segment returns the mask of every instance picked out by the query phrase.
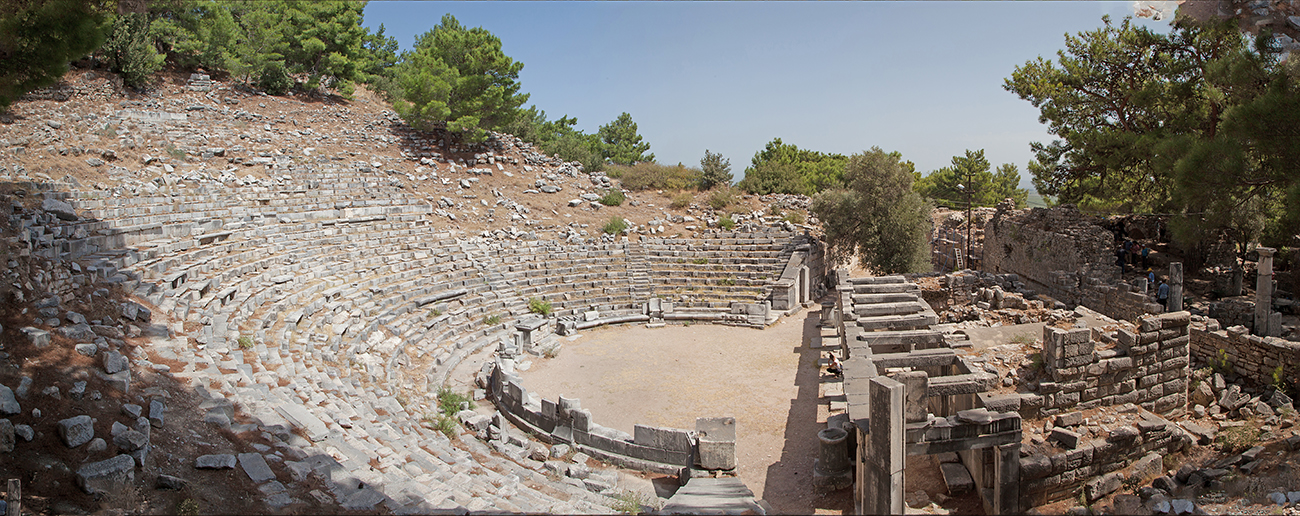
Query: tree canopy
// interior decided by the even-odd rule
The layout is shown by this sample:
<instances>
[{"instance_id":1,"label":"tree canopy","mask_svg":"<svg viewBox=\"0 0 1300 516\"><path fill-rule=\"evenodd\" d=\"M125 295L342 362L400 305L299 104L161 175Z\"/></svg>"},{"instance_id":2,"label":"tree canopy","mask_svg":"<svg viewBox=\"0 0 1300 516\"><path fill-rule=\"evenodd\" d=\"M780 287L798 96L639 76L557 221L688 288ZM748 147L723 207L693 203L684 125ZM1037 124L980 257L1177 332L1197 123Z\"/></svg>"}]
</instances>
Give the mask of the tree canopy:
<instances>
[{"instance_id":1,"label":"tree canopy","mask_svg":"<svg viewBox=\"0 0 1300 516\"><path fill-rule=\"evenodd\" d=\"M104 2L89 0L32 0L24 2L5 2L0 5L0 110L6 109L10 104L29 91L55 84L68 70L70 61L86 56L104 43L110 26L106 25L108 10Z\"/></svg>"},{"instance_id":2,"label":"tree canopy","mask_svg":"<svg viewBox=\"0 0 1300 516\"><path fill-rule=\"evenodd\" d=\"M1059 140L1031 145L1036 158L1029 168L1038 192L1087 208L1116 211L1176 213L1175 236L1187 242L1236 227L1234 239L1243 242L1271 234L1281 238L1297 232L1297 216L1284 208L1290 200L1300 199L1300 94L1295 70L1281 64L1276 44L1266 29L1253 42L1231 22L1199 23L1181 18L1168 36L1131 25L1128 19L1116 27L1105 17L1103 28L1066 37L1067 49L1060 51L1056 62L1040 58L1017 68L1003 86L1040 109L1040 119ZM1264 224L1246 223L1250 219L1265 220Z\"/></svg>"},{"instance_id":3,"label":"tree canopy","mask_svg":"<svg viewBox=\"0 0 1300 516\"><path fill-rule=\"evenodd\" d=\"M844 172L845 187L825 190L814 197L811 209L822 223L830 257L836 263L844 263L856 254L863 268L886 274L923 271L929 268L928 236L930 225L930 207L913 188L912 164L903 161L897 152L886 153L876 146L869 151L851 155Z\"/></svg>"},{"instance_id":4,"label":"tree canopy","mask_svg":"<svg viewBox=\"0 0 1300 516\"><path fill-rule=\"evenodd\" d=\"M600 126L598 133L602 146L601 151L604 158L608 161L615 164L630 165L644 161L654 161L654 153L647 154L651 144L642 141L642 136L638 133L637 125L632 119L630 114L623 112L613 121L605 125Z\"/></svg>"},{"instance_id":5,"label":"tree canopy","mask_svg":"<svg viewBox=\"0 0 1300 516\"><path fill-rule=\"evenodd\" d=\"M750 167L745 170L745 176L736 186L753 194L779 193L811 195L827 189L842 187L844 183L845 166L848 160L845 156L803 149L791 144L784 144L780 138L775 138L752 158Z\"/></svg>"},{"instance_id":6,"label":"tree canopy","mask_svg":"<svg viewBox=\"0 0 1300 516\"><path fill-rule=\"evenodd\" d=\"M719 185L730 186L733 179L730 162L719 153L713 153L706 149L704 157L701 160L701 167L702 173L700 183L700 189L707 190Z\"/></svg>"},{"instance_id":7,"label":"tree canopy","mask_svg":"<svg viewBox=\"0 0 1300 516\"><path fill-rule=\"evenodd\" d=\"M1024 207L1027 202L1028 191L1019 187L1020 175L1016 164L1004 164L999 166L996 172L990 172L990 166L982 149L977 151L967 150L964 156L953 156L951 166L939 169L924 177L915 172L914 189L924 197L931 199L934 203L953 208L966 206L968 188L970 192L972 206L993 206L1007 198L1012 198L1018 207Z\"/></svg>"},{"instance_id":8,"label":"tree canopy","mask_svg":"<svg viewBox=\"0 0 1300 516\"><path fill-rule=\"evenodd\" d=\"M481 27L465 28L453 16L447 13L437 26L417 38L414 50L403 53L401 62L394 66L394 108L414 128L427 130L445 121L447 131L461 133L467 141L483 141L488 130L498 130L513 122L518 115L520 106L527 101L528 95L519 92L521 85L516 81L524 63L516 62L502 52L500 39Z\"/></svg>"}]
</instances>

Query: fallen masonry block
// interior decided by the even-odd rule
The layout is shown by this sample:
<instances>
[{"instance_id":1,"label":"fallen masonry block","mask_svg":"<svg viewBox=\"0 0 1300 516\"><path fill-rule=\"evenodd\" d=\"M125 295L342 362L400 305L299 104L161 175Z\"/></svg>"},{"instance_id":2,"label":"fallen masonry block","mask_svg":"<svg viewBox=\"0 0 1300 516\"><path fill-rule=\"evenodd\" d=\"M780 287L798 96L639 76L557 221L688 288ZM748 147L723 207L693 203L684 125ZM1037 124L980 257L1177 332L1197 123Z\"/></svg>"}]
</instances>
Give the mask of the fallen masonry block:
<instances>
[{"instance_id":1,"label":"fallen masonry block","mask_svg":"<svg viewBox=\"0 0 1300 516\"><path fill-rule=\"evenodd\" d=\"M76 471L76 483L86 494L94 494L95 492L110 493L120 492L129 487L134 480L135 460L129 455L121 454L109 459L102 461L84 464Z\"/></svg>"},{"instance_id":2,"label":"fallen masonry block","mask_svg":"<svg viewBox=\"0 0 1300 516\"><path fill-rule=\"evenodd\" d=\"M200 469L234 469L236 462L236 457L232 454L213 454L209 455L204 455L197 458L195 464L195 468Z\"/></svg>"}]
</instances>

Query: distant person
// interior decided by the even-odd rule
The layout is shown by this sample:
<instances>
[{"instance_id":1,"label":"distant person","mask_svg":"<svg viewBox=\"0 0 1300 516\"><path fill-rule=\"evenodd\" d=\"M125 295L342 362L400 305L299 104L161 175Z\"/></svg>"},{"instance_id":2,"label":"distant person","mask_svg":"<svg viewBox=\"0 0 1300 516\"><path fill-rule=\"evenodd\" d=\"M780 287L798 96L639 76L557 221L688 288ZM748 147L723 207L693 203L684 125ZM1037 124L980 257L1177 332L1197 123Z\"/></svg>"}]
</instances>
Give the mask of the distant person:
<instances>
[{"instance_id":1,"label":"distant person","mask_svg":"<svg viewBox=\"0 0 1300 516\"><path fill-rule=\"evenodd\" d=\"M1164 309L1168 309L1169 286L1166 282L1162 281L1159 286L1158 291L1158 301Z\"/></svg>"},{"instance_id":2,"label":"distant person","mask_svg":"<svg viewBox=\"0 0 1300 516\"><path fill-rule=\"evenodd\" d=\"M1148 261L1150 249L1146 244L1143 244L1140 251L1142 260L1142 267L1149 267Z\"/></svg>"},{"instance_id":3,"label":"distant person","mask_svg":"<svg viewBox=\"0 0 1300 516\"><path fill-rule=\"evenodd\" d=\"M843 372L843 367L842 363L836 354L830 352L830 364L826 370L831 374L837 376L842 376Z\"/></svg>"},{"instance_id":4,"label":"distant person","mask_svg":"<svg viewBox=\"0 0 1300 516\"><path fill-rule=\"evenodd\" d=\"M1116 251L1116 265L1120 267L1121 276L1126 270L1125 257L1125 252L1122 244Z\"/></svg>"},{"instance_id":5,"label":"distant person","mask_svg":"<svg viewBox=\"0 0 1300 516\"><path fill-rule=\"evenodd\" d=\"M1153 271L1151 268L1147 268L1148 278L1148 284L1155 284L1155 276Z\"/></svg>"}]
</instances>

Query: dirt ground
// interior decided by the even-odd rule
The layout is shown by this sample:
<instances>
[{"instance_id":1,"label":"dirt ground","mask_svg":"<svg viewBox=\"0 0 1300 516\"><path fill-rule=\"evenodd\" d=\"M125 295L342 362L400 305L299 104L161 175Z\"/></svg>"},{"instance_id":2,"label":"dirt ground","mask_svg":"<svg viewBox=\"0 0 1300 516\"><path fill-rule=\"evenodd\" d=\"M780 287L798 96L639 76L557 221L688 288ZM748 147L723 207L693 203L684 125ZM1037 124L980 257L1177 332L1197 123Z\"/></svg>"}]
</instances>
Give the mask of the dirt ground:
<instances>
[{"instance_id":1,"label":"dirt ground","mask_svg":"<svg viewBox=\"0 0 1300 516\"><path fill-rule=\"evenodd\" d=\"M737 421L737 473L746 485L781 514L838 514L853 511L847 490L821 497L813 492L812 467L818 452L817 431L824 427L817 422L818 386L817 351L809 347L810 337L817 335L818 313L804 310L763 330L713 325L671 326L653 329L636 326L603 328L583 333L575 340L566 342L556 359L537 358L523 376L525 387L546 398L577 397L599 425L632 433L634 424L693 429L696 417L734 416Z\"/></svg>"}]
</instances>

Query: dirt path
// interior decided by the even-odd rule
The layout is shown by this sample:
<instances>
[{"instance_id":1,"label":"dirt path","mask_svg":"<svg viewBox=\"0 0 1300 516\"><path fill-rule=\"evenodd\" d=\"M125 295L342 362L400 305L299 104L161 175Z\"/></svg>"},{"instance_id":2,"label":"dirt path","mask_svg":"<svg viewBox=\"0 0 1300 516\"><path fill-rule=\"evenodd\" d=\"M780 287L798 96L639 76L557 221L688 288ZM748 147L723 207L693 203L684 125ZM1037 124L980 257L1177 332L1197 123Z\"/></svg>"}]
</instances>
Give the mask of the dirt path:
<instances>
[{"instance_id":1,"label":"dirt path","mask_svg":"<svg viewBox=\"0 0 1300 516\"><path fill-rule=\"evenodd\" d=\"M814 495L811 483L812 466L817 454L817 352L808 347L809 338L817 333L818 313L802 311L763 330L710 325L676 326L654 329L635 326L595 329L570 342L565 342L560 356L554 359L535 359L530 369L522 374L526 388L550 400L561 395L580 398L582 407L590 410L596 423L630 433L636 423L693 430L696 417L734 416L737 420L738 475L757 496L768 501L778 513L839 513L852 507L846 492L828 498Z\"/></svg>"}]
</instances>

